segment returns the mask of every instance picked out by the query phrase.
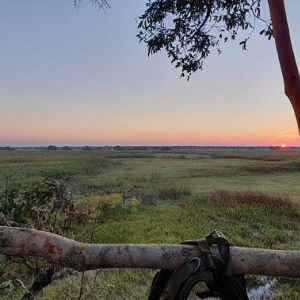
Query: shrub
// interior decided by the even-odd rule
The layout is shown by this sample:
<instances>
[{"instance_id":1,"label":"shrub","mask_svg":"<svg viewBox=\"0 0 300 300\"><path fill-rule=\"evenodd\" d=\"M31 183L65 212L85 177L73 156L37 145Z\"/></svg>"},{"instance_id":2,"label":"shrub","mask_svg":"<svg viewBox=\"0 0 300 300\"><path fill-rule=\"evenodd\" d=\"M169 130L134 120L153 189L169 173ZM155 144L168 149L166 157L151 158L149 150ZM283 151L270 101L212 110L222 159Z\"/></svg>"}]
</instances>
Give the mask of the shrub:
<instances>
[{"instance_id":1,"label":"shrub","mask_svg":"<svg viewBox=\"0 0 300 300\"><path fill-rule=\"evenodd\" d=\"M51 151L56 150L57 150L57 146L51 145L50 144L47 148L47 150Z\"/></svg>"}]
</instances>

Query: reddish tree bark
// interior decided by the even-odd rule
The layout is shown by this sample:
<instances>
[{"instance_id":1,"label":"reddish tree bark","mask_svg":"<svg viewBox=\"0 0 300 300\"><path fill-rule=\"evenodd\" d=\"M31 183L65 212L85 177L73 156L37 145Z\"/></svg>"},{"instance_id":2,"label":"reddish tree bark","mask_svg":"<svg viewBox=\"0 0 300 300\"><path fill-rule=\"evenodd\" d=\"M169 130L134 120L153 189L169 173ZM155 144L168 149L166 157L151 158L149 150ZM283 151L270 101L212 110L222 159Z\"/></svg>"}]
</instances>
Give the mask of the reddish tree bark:
<instances>
[{"instance_id":1,"label":"reddish tree bark","mask_svg":"<svg viewBox=\"0 0 300 300\"><path fill-rule=\"evenodd\" d=\"M285 94L289 99L291 103L294 110L298 127L299 132L300 134L300 79L299 74L290 36L288 23L285 10L284 0L268 0L271 18L273 26L276 47L279 60L284 83Z\"/></svg>"}]
</instances>

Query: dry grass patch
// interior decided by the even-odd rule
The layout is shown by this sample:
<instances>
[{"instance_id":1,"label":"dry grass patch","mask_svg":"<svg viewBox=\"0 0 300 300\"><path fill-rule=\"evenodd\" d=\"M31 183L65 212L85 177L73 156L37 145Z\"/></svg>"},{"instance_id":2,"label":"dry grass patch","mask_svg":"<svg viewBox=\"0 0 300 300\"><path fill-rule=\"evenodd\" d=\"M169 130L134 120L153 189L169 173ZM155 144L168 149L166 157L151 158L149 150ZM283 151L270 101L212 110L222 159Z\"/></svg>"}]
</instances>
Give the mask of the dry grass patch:
<instances>
[{"instance_id":1,"label":"dry grass patch","mask_svg":"<svg viewBox=\"0 0 300 300\"><path fill-rule=\"evenodd\" d=\"M296 215L300 215L300 206L289 198L288 196L282 195L278 195L266 194L262 192L256 191L235 191L220 190L209 193L209 198L217 201L222 202L225 204L244 204L260 206L279 209L289 213L294 216Z\"/></svg>"},{"instance_id":2,"label":"dry grass patch","mask_svg":"<svg viewBox=\"0 0 300 300\"><path fill-rule=\"evenodd\" d=\"M259 163L245 165L240 167L240 171L252 173L250 174L267 174L280 173L284 173L299 172L300 170L300 162L298 161L288 161L290 162L280 161L268 160L264 159L264 161L262 160L264 162L257 162Z\"/></svg>"}]
</instances>

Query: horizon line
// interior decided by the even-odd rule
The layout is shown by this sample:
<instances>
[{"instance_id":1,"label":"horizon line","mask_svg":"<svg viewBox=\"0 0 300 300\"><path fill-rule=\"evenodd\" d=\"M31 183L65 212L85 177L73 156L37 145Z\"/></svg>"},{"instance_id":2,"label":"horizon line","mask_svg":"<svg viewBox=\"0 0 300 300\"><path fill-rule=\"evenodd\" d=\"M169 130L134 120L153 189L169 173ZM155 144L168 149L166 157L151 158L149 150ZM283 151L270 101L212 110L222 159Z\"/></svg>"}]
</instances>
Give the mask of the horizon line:
<instances>
[{"instance_id":1,"label":"horizon line","mask_svg":"<svg viewBox=\"0 0 300 300\"><path fill-rule=\"evenodd\" d=\"M158 144L154 145L148 144L115 144L103 145L81 144L74 145L62 144L58 145L54 144L40 145L28 145L24 146L20 145L10 146L12 145L0 145L0 148L10 147L11 148L46 148L50 146L54 146L58 148L67 147L75 148L86 147L97 148L97 147L101 148L106 147L280 147L295 148L300 147L300 145L275 144L271 145L260 144L250 145L233 144L231 145L220 144L216 145L208 144L201 145L197 145L189 144L191 145L169 144Z\"/></svg>"}]
</instances>

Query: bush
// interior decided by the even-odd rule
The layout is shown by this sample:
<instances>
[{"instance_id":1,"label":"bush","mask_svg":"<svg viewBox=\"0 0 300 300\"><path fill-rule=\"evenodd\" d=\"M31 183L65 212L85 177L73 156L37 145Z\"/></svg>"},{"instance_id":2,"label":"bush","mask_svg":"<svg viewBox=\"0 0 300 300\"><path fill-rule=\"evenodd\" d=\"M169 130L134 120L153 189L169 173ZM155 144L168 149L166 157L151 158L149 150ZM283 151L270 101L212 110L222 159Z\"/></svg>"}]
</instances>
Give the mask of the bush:
<instances>
[{"instance_id":1,"label":"bush","mask_svg":"<svg viewBox=\"0 0 300 300\"><path fill-rule=\"evenodd\" d=\"M47 150L51 151L56 150L57 150L57 147L53 145L49 145L47 148Z\"/></svg>"}]
</instances>

